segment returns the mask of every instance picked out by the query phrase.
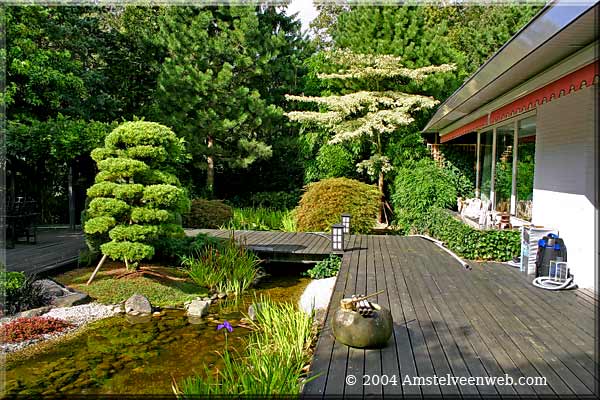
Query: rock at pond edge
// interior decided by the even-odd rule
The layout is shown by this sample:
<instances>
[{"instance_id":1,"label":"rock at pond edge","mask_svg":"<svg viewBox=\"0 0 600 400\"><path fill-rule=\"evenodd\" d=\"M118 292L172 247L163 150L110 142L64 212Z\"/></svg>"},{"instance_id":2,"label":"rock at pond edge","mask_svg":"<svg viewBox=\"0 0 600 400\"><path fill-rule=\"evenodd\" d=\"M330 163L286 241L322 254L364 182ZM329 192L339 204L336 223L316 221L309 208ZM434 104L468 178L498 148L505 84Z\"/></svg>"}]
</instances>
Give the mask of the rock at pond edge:
<instances>
[{"instance_id":1,"label":"rock at pond edge","mask_svg":"<svg viewBox=\"0 0 600 400\"><path fill-rule=\"evenodd\" d=\"M191 302L187 307L187 316L202 317L208 314L209 307L211 303L207 301L196 299Z\"/></svg>"},{"instance_id":2,"label":"rock at pond edge","mask_svg":"<svg viewBox=\"0 0 600 400\"><path fill-rule=\"evenodd\" d=\"M138 314L151 314L152 308L150 301L144 296L139 294L135 294L125 301L125 313L130 314L135 311Z\"/></svg>"}]
</instances>

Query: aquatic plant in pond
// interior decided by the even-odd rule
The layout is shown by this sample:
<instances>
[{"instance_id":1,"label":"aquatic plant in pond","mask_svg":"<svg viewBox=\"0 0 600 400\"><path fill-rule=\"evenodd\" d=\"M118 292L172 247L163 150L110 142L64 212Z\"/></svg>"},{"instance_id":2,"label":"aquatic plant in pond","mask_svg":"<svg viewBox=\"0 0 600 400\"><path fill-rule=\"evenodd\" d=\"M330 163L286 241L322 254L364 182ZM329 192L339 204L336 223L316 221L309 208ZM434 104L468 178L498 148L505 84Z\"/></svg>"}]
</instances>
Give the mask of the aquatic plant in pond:
<instances>
[{"instance_id":1,"label":"aquatic plant in pond","mask_svg":"<svg viewBox=\"0 0 600 400\"><path fill-rule=\"evenodd\" d=\"M247 347L241 357L232 357L229 348L225 348L222 355L223 367L216 376L205 377L198 375L185 379L180 390L176 388L178 396L191 397L201 395L296 395L300 392L303 367L307 364L310 358L309 349L315 335L313 328L313 316L300 311L293 303L275 303L264 297L255 301L262 306L257 307L256 318L252 324L255 331L249 338Z\"/></svg>"},{"instance_id":2,"label":"aquatic plant in pond","mask_svg":"<svg viewBox=\"0 0 600 400\"><path fill-rule=\"evenodd\" d=\"M242 246L238 246L233 238L222 246L216 247L209 247L203 252L198 252L193 256L182 258L182 265L187 268L187 272L192 280L197 284L219 292L232 293L238 295L247 289L253 282L256 276L258 267L260 260L255 254L247 250Z\"/></svg>"},{"instance_id":3,"label":"aquatic plant in pond","mask_svg":"<svg viewBox=\"0 0 600 400\"><path fill-rule=\"evenodd\" d=\"M226 320L221 324L218 324L217 329L218 330L225 329L225 334L228 332L233 332L233 328L230 323Z\"/></svg>"}]
</instances>

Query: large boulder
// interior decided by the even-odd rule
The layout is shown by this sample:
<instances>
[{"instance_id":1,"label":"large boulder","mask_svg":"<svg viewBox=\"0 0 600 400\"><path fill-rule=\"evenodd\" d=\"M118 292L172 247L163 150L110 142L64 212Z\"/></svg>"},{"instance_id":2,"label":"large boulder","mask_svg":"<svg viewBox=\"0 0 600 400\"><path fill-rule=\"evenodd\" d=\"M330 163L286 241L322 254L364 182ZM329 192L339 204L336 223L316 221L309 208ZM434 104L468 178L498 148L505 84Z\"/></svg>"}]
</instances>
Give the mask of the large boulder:
<instances>
[{"instance_id":1,"label":"large boulder","mask_svg":"<svg viewBox=\"0 0 600 400\"><path fill-rule=\"evenodd\" d=\"M337 277L330 277L332 278L319 279L311 281L302 294L299 303L300 309L309 314L316 310L326 310L329 304L330 300Z\"/></svg>"},{"instance_id":2,"label":"large boulder","mask_svg":"<svg viewBox=\"0 0 600 400\"><path fill-rule=\"evenodd\" d=\"M208 314L209 307L212 302L199 299L192 300L187 306L187 315L197 317L202 317Z\"/></svg>"},{"instance_id":3,"label":"large boulder","mask_svg":"<svg viewBox=\"0 0 600 400\"><path fill-rule=\"evenodd\" d=\"M41 307L24 311L21 312L16 315L16 317L35 317L40 316L44 314L49 311L53 307L49 306L45 306Z\"/></svg>"},{"instance_id":4,"label":"large boulder","mask_svg":"<svg viewBox=\"0 0 600 400\"><path fill-rule=\"evenodd\" d=\"M68 307L85 304L91 301L91 298L85 293L74 291L63 296L54 298L52 301L52 305L55 307Z\"/></svg>"},{"instance_id":5,"label":"large boulder","mask_svg":"<svg viewBox=\"0 0 600 400\"><path fill-rule=\"evenodd\" d=\"M151 314L152 308L150 301L144 296L139 294L135 294L125 301L125 312L130 315Z\"/></svg>"},{"instance_id":6,"label":"large boulder","mask_svg":"<svg viewBox=\"0 0 600 400\"><path fill-rule=\"evenodd\" d=\"M59 284L52 280L48 279L42 279L34 282L33 286L34 285L41 288L42 291L50 297L54 298L63 296L69 293L69 291Z\"/></svg>"}]
</instances>

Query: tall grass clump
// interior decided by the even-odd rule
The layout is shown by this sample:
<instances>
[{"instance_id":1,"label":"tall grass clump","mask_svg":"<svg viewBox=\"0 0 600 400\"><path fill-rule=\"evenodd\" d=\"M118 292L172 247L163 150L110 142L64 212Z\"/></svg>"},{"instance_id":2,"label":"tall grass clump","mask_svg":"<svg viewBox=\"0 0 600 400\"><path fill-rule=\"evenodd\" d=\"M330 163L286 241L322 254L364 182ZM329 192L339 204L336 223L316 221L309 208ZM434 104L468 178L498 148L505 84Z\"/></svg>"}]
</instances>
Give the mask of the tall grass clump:
<instances>
[{"instance_id":1,"label":"tall grass clump","mask_svg":"<svg viewBox=\"0 0 600 400\"><path fill-rule=\"evenodd\" d=\"M297 214L295 209L286 212L282 218L282 228L281 230L285 232L296 232L298 231L297 222Z\"/></svg>"},{"instance_id":2,"label":"tall grass clump","mask_svg":"<svg viewBox=\"0 0 600 400\"><path fill-rule=\"evenodd\" d=\"M238 295L250 287L256 276L257 270L260 260L256 255L242 246L238 246L232 238L222 246L209 246L201 252L197 252L192 256L186 256L182 257L182 263L191 279L197 284L218 292L232 293Z\"/></svg>"},{"instance_id":3,"label":"tall grass clump","mask_svg":"<svg viewBox=\"0 0 600 400\"><path fill-rule=\"evenodd\" d=\"M186 398L209 395L237 395L250 396L299 395L301 387L302 369L310 360L309 349L314 339L313 316L302 312L292 303L276 303L264 297L257 301L261 306L257 308L257 314L253 326L255 332L250 336L246 350L234 358L226 346L222 356L225 366L213 376L206 369L207 378L197 376L187 378L183 383L181 391L177 390L179 396Z\"/></svg>"},{"instance_id":4,"label":"tall grass clump","mask_svg":"<svg viewBox=\"0 0 600 400\"><path fill-rule=\"evenodd\" d=\"M259 231L280 230L285 230L284 221L289 229L292 229L289 219L290 211L285 211L268 208L256 208L249 207L245 208L235 208L233 211L233 218L229 223L222 226L221 229L236 230L255 230Z\"/></svg>"}]
</instances>

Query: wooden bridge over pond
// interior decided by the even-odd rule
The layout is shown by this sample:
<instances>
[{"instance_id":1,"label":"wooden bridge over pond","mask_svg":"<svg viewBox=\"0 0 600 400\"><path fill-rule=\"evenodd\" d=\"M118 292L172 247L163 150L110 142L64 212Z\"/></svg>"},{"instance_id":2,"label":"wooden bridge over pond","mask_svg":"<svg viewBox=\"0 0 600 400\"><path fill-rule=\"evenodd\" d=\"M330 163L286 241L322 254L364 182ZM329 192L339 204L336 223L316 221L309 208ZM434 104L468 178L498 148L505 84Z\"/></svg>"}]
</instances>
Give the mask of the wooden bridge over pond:
<instances>
[{"instance_id":1,"label":"wooden bridge over pond","mask_svg":"<svg viewBox=\"0 0 600 400\"><path fill-rule=\"evenodd\" d=\"M330 236L322 233L291 232L271 231L227 230L207 229L186 229L186 235L191 236L195 236L200 233L223 239L233 238L239 243L252 250L269 261L280 262L316 262L325 258L331 254L331 243Z\"/></svg>"},{"instance_id":2,"label":"wooden bridge over pond","mask_svg":"<svg viewBox=\"0 0 600 400\"><path fill-rule=\"evenodd\" d=\"M457 261L431 242L417 237L351 235L347 240L346 248L323 329L320 334L310 369L310 376L315 378L304 386L303 398L326 398L331 396L420 397L527 397L575 395L593 398L598 392L598 363L595 355L597 295L586 290L552 292L532 287L530 278L508 265L496 263L470 263L472 270L466 270ZM373 293L384 289L375 301L391 311L394 322L393 335L386 348L361 350L350 348L336 341L330 328L333 315L342 298L361 293ZM287 253L299 257L317 258L330 254L331 244L327 236L301 233L235 231L232 236L250 248L275 255ZM213 236L230 238L232 231L194 230L187 234L206 233ZM468 384L435 382L433 377L463 379ZM433 384L419 385L418 379L431 380ZM536 378L543 384L533 385L527 380Z\"/></svg>"}]
</instances>

